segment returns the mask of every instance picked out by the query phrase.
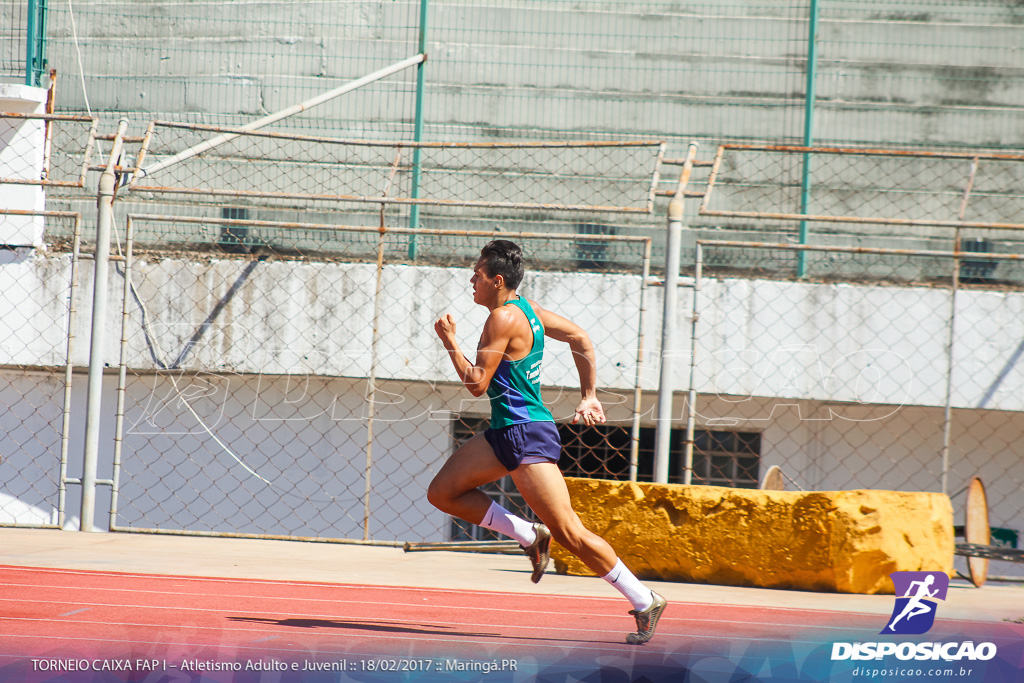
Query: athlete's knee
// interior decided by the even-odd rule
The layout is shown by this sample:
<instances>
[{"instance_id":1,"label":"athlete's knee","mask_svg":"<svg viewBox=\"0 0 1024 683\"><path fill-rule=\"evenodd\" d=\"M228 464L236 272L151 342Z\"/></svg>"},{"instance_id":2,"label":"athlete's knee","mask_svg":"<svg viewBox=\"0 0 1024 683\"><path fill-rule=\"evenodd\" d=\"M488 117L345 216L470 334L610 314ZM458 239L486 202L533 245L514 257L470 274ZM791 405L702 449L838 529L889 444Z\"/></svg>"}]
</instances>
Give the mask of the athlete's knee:
<instances>
[{"instance_id":1,"label":"athlete's knee","mask_svg":"<svg viewBox=\"0 0 1024 683\"><path fill-rule=\"evenodd\" d=\"M439 481L439 477L435 477L430 483L427 490L427 499L430 504L442 511L448 511L452 497L450 489L443 481Z\"/></svg>"},{"instance_id":2,"label":"athlete's knee","mask_svg":"<svg viewBox=\"0 0 1024 683\"><path fill-rule=\"evenodd\" d=\"M570 517L561 522L548 525L555 541L572 553L578 555L579 551L585 550L593 534L582 523L578 516L573 513Z\"/></svg>"},{"instance_id":3,"label":"athlete's knee","mask_svg":"<svg viewBox=\"0 0 1024 683\"><path fill-rule=\"evenodd\" d=\"M555 541L560 545L565 548L571 553L578 556L585 546L583 539L580 534L569 532L556 532L552 529L552 535Z\"/></svg>"}]
</instances>

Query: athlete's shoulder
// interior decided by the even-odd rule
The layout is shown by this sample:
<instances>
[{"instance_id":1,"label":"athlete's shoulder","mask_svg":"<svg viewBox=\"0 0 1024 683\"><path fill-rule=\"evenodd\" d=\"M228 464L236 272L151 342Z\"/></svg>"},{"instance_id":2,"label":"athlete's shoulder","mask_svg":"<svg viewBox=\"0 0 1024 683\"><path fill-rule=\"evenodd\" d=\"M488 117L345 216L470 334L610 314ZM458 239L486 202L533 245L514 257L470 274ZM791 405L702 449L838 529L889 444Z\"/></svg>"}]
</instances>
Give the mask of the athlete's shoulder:
<instances>
[{"instance_id":1,"label":"athlete's shoulder","mask_svg":"<svg viewBox=\"0 0 1024 683\"><path fill-rule=\"evenodd\" d=\"M521 313L511 306L502 306L491 311L484 325L484 333L490 338L507 338L516 335L521 324L525 322Z\"/></svg>"},{"instance_id":2,"label":"athlete's shoulder","mask_svg":"<svg viewBox=\"0 0 1024 683\"><path fill-rule=\"evenodd\" d=\"M508 325L513 324L518 318L514 307L506 306L500 306L490 311L487 321L489 324Z\"/></svg>"}]
</instances>

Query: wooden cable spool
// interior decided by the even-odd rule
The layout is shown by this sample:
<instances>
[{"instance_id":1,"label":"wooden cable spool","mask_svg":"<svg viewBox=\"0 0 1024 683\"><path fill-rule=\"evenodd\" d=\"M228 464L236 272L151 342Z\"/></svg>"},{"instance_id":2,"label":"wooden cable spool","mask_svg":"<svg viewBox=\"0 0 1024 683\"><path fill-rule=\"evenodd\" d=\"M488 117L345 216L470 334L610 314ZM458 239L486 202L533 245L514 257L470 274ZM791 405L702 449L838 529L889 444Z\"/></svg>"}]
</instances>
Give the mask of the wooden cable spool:
<instances>
[{"instance_id":1,"label":"wooden cable spool","mask_svg":"<svg viewBox=\"0 0 1024 683\"><path fill-rule=\"evenodd\" d=\"M964 533L964 539L967 544L986 546L991 545L991 531L989 523L988 504L984 486L979 477L972 477L967 490ZM984 586L988 573L989 559L985 557L969 556L967 559L969 578L976 587Z\"/></svg>"}]
</instances>

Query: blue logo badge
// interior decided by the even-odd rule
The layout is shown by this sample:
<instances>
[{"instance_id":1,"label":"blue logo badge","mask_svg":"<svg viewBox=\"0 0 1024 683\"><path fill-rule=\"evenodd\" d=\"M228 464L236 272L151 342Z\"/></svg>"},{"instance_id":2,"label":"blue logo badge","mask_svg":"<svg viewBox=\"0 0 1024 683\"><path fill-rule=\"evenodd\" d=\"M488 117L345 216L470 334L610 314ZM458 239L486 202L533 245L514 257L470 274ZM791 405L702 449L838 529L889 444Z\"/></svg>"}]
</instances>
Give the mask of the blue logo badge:
<instances>
[{"instance_id":1,"label":"blue logo badge","mask_svg":"<svg viewBox=\"0 0 1024 683\"><path fill-rule=\"evenodd\" d=\"M886 626L880 634L924 634L933 626L937 607L935 600L945 600L949 583L949 576L943 572L931 571L903 571L890 574L895 587L896 601L892 614Z\"/></svg>"}]
</instances>

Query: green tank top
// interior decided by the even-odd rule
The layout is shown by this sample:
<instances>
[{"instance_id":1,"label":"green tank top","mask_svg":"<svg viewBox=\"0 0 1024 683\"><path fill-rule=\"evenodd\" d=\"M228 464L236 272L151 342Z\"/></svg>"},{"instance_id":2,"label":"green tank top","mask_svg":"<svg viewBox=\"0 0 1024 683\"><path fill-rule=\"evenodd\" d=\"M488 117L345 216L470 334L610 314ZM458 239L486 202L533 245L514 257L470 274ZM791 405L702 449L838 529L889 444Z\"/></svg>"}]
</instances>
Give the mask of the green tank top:
<instances>
[{"instance_id":1,"label":"green tank top","mask_svg":"<svg viewBox=\"0 0 1024 683\"><path fill-rule=\"evenodd\" d=\"M491 405L491 414L490 428L495 429L528 422L554 422L552 413L543 405L540 394L540 374L544 345L543 327L526 299L521 297L505 303L517 306L525 314L533 332L533 343L529 354L522 359L514 361L506 359L501 361L487 389Z\"/></svg>"}]
</instances>

